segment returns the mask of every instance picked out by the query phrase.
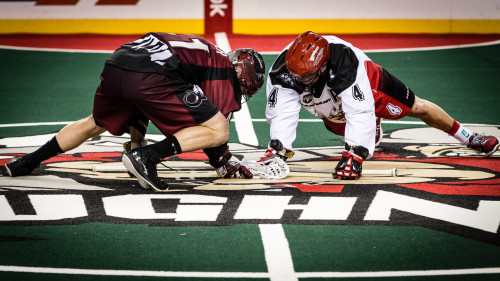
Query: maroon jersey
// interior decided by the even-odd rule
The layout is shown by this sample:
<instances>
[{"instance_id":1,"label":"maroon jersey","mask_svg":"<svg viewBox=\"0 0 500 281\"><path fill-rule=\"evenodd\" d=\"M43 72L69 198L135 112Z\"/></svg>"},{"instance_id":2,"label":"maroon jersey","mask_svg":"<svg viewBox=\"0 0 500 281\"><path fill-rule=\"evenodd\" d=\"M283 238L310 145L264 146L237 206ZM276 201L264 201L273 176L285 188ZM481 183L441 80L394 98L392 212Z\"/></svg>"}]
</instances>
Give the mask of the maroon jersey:
<instances>
[{"instance_id":1,"label":"maroon jersey","mask_svg":"<svg viewBox=\"0 0 500 281\"><path fill-rule=\"evenodd\" d=\"M236 72L226 53L210 42L200 36L192 35L182 35L166 33L149 33L134 41L123 45L118 49L107 59L106 64L110 64L130 71L146 73L155 73L168 76L171 82L171 87L181 90L189 84L194 84L199 86L206 97L220 110L223 115L228 116L231 112L238 111L241 107L241 91L239 87Z\"/></svg>"}]
</instances>

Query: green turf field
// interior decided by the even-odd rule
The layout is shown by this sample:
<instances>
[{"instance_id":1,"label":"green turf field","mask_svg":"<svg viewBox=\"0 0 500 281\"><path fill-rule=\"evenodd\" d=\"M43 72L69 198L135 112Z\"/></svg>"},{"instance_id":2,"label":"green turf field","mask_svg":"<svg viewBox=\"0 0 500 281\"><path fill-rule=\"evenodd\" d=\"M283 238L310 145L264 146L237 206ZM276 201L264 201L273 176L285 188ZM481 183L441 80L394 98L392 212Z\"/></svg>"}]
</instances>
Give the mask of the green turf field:
<instances>
[{"instance_id":1,"label":"green turf field","mask_svg":"<svg viewBox=\"0 0 500 281\"><path fill-rule=\"evenodd\" d=\"M20 123L74 121L88 116L92 112L93 96L99 82L99 75L105 60L109 54L67 53L6 50L0 48L0 54L3 82L0 86L3 101L0 105L2 115L1 124ZM500 75L500 66L499 45L482 47L453 49L449 50L379 53L368 54L373 61L385 68L407 84L419 97L430 100L439 105L459 121L465 123L494 124L500 123L500 112L497 108L499 98L500 86L495 82ZM265 119L265 88L248 103L253 119ZM24 135L32 130L36 133L57 131L53 127L43 128L0 128L0 137ZM296 147L305 146L328 145L329 141L322 136L323 130L303 128L312 132L320 131L320 135L305 140L298 139ZM268 126L256 121L254 125L259 135L259 144L263 146L267 145ZM276 57L275 55L264 55L266 66L270 66ZM300 118L309 119L315 118L304 109ZM232 134L231 141L238 142L237 135ZM322 123L312 125L322 129ZM320 142L311 144L311 139Z\"/></svg>"}]
</instances>

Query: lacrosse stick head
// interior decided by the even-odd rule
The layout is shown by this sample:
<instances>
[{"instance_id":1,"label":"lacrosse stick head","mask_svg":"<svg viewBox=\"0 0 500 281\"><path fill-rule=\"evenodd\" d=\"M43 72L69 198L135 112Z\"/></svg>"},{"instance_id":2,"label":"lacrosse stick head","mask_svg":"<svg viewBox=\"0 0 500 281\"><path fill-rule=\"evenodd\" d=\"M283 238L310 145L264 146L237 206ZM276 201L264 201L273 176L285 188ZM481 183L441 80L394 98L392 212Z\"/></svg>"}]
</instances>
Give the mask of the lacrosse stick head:
<instances>
[{"instance_id":1,"label":"lacrosse stick head","mask_svg":"<svg viewBox=\"0 0 500 281\"><path fill-rule=\"evenodd\" d=\"M285 161L279 158L272 158L262 162L252 161L245 161L240 164L244 165L251 171L255 178L274 179L284 179L289 175L290 171L289 166L285 162Z\"/></svg>"}]
</instances>

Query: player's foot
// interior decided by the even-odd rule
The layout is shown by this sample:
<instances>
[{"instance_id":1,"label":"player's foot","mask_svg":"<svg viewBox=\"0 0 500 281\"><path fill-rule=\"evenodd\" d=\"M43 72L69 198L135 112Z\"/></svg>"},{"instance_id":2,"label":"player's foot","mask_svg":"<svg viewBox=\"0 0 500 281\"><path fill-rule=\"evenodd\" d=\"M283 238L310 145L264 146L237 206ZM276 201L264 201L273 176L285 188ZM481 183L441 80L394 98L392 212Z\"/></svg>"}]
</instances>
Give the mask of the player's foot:
<instances>
[{"instance_id":1,"label":"player's foot","mask_svg":"<svg viewBox=\"0 0 500 281\"><path fill-rule=\"evenodd\" d=\"M158 156L156 152L145 148L138 148L122 155L122 161L125 166L138 180L141 187L145 189L153 189L156 191L164 191L169 187L159 179L157 173L157 164L163 160Z\"/></svg>"},{"instance_id":2,"label":"player's foot","mask_svg":"<svg viewBox=\"0 0 500 281\"><path fill-rule=\"evenodd\" d=\"M488 136L484 134L485 133L481 134L474 133L469 139L469 143L466 147L485 153L487 157L493 154L498 148L500 143L499 142L498 138L497 138L493 136Z\"/></svg>"},{"instance_id":3,"label":"player's foot","mask_svg":"<svg viewBox=\"0 0 500 281\"><path fill-rule=\"evenodd\" d=\"M148 143L149 142L145 139L144 139L139 142L134 142L128 141L123 144L124 151L127 152L131 151L131 150L139 147L143 147L147 145Z\"/></svg>"},{"instance_id":4,"label":"player's foot","mask_svg":"<svg viewBox=\"0 0 500 281\"><path fill-rule=\"evenodd\" d=\"M129 152L133 149L140 147L146 146L148 142L144 139L139 143L134 143L134 144L130 141L125 142L123 145L123 146L125 153ZM129 171L127 171L128 175L131 177L136 177Z\"/></svg>"},{"instance_id":5,"label":"player's foot","mask_svg":"<svg viewBox=\"0 0 500 281\"><path fill-rule=\"evenodd\" d=\"M375 146L378 146L380 143L383 137L383 131L381 125L381 118L377 118L376 125L376 131L375 142Z\"/></svg>"},{"instance_id":6,"label":"player's foot","mask_svg":"<svg viewBox=\"0 0 500 281\"><path fill-rule=\"evenodd\" d=\"M128 141L123 144L124 152L126 153L131 151L132 150L131 145L131 141ZM135 176L129 171L127 171L127 172L129 176L130 177L135 178Z\"/></svg>"},{"instance_id":7,"label":"player's foot","mask_svg":"<svg viewBox=\"0 0 500 281\"><path fill-rule=\"evenodd\" d=\"M123 146L125 152L130 152L132 150L131 145L131 141L128 141L124 143Z\"/></svg>"},{"instance_id":8,"label":"player's foot","mask_svg":"<svg viewBox=\"0 0 500 281\"><path fill-rule=\"evenodd\" d=\"M11 177L22 176L31 174L32 171L39 166L39 163L32 160L29 156L25 155L23 156L14 158L9 162L5 165L6 169L8 173Z\"/></svg>"}]
</instances>

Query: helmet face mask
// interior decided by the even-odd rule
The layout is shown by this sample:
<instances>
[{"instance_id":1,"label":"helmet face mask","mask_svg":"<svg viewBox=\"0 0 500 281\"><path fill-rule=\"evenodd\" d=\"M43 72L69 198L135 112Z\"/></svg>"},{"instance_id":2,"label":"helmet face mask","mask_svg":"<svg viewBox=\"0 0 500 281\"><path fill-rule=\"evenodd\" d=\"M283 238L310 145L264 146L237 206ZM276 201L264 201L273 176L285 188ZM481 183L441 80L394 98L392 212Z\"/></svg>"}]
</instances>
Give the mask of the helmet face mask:
<instances>
[{"instance_id":1,"label":"helmet face mask","mask_svg":"<svg viewBox=\"0 0 500 281\"><path fill-rule=\"evenodd\" d=\"M298 82L303 84L306 85L312 85L316 83L319 79L324 72L325 74L326 66L326 61L321 68L317 71L309 76L305 77L301 77L293 75Z\"/></svg>"},{"instance_id":2,"label":"helmet face mask","mask_svg":"<svg viewBox=\"0 0 500 281\"><path fill-rule=\"evenodd\" d=\"M329 44L327 40L318 34L308 31L298 36L290 46L287 52L285 60L286 66L289 71L297 80L297 81L307 85L315 82L315 78L320 76L324 72L326 64L330 56Z\"/></svg>"},{"instance_id":3,"label":"helmet face mask","mask_svg":"<svg viewBox=\"0 0 500 281\"><path fill-rule=\"evenodd\" d=\"M243 48L239 48L234 51L229 53L228 56L230 60L234 66L237 72L238 76L238 80L243 97L247 100L257 93L262 86L264 81L265 67L264 62L261 55L256 51L252 49Z\"/></svg>"}]
</instances>

